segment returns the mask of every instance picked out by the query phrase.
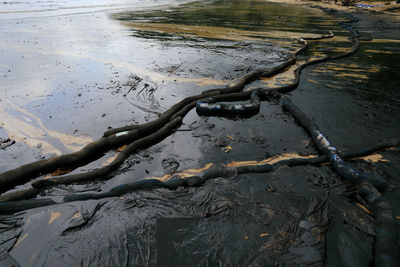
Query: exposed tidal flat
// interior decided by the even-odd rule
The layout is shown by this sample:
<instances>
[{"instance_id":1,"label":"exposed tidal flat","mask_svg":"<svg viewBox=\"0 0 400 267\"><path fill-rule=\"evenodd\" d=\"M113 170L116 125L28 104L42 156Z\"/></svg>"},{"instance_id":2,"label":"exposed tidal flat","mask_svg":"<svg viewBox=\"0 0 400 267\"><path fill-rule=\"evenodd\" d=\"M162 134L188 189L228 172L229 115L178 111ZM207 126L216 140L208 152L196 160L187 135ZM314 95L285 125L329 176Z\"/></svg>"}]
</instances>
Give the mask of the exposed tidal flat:
<instances>
[{"instance_id":1,"label":"exposed tidal flat","mask_svg":"<svg viewBox=\"0 0 400 267\"><path fill-rule=\"evenodd\" d=\"M327 10L260 1L200 1L188 3L152 1L129 2L105 1L93 5L84 1L40 1L27 4L7 2L0 5L0 137L15 140L15 144L0 152L0 172L6 171L35 160L78 150L91 141L99 138L109 128L150 121L178 101L207 89L222 87L235 82L235 78L253 70L276 66L300 46L296 40L300 37L315 37L333 30L334 38L312 42L302 59L320 57L327 53L340 53L350 48L349 33L338 22L348 20L345 14ZM348 202L339 189L330 200L339 212L331 215L336 223L326 237L327 259L322 256L320 247L303 254L293 241L288 249L288 241L298 238L290 225L305 225L307 208L324 201L332 180L339 181L327 166L320 167L283 168L272 174L240 175L232 179L211 181L202 187L175 191L159 190L129 194L121 199L110 199L92 218L90 214L100 202L93 201L64 204L32 210L23 215L24 224L15 231L22 231L9 253L23 266L62 265L69 266L80 262L86 265L156 264L157 259L164 260L174 240L183 244L186 237L193 240L177 259L214 263L220 261L226 265L253 262L275 263L292 261L296 263L324 262L333 266L349 259L339 245L349 241L345 236L351 236L368 244L360 250L367 255L364 260L371 260L373 233L369 232L369 217L364 218L356 203ZM361 13L355 27L368 41L361 41L360 50L352 57L311 67L305 70L298 88L289 96L313 118L339 149L357 148L398 135L400 128L399 63L399 23L378 15L374 16ZM47 190L44 194L58 200L68 193L107 190L115 185L149 177L162 177L165 173L201 168L212 162L261 161L276 155L290 157L315 153L308 136L277 103L262 102L260 114L249 119L202 118L193 111L188 114L181 129L160 143L131 157L110 180L82 185L58 187ZM381 173L389 179L398 178L399 151L393 150L353 163L360 169ZM248 85L247 89L280 86L294 79L293 73L289 71L272 78L260 79ZM105 165L118 152L110 152L104 157L73 172L77 173ZM342 223L343 210L367 221L364 225L356 219ZM67 232L77 221L92 220L88 227ZM387 196L394 203L399 200L398 192L394 191ZM395 214L400 215L400 210L393 204ZM190 217L189 221L174 219L182 217ZM206 243L213 236L215 240Z\"/></svg>"}]
</instances>

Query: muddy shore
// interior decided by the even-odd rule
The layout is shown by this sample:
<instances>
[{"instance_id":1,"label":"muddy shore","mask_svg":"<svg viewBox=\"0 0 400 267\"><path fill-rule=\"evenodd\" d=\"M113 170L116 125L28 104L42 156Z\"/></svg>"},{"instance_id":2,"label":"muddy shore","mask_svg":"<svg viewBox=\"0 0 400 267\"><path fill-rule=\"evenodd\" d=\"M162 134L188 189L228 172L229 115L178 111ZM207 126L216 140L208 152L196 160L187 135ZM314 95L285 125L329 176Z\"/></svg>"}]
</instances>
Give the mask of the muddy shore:
<instances>
[{"instance_id":1,"label":"muddy shore","mask_svg":"<svg viewBox=\"0 0 400 267\"><path fill-rule=\"evenodd\" d=\"M301 36L316 36L332 29L336 35L333 40L317 42L306 56L317 56L332 50L337 53L349 48L348 33L337 23L347 17L330 5L319 8L281 4L254 3L231 1L231 9L218 2L209 5L197 3L145 11L129 10L20 19L5 19L0 27L1 89L0 113L2 141L8 138L16 142L0 151L0 172L5 171L35 160L77 150L92 140L97 139L109 128L152 120L178 100L205 90L229 84L233 79L262 65L276 66L288 52L296 48L295 39ZM172 266L177 263L220 264L227 266L239 264L270 265L287 263L338 266L368 264L373 261L374 219L350 186L342 181L328 166L281 167L273 173L237 175L228 179L215 179L198 188L160 189L131 193L118 198L77 202L30 210L18 215L2 217L2 223L13 221L18 223L3 234L2 248L22 266L83 265L120 265L124 264ZM398 47L400 34L398 17L350 9L360 20L354 26L365 40L361 42L360 51L352 57L311 67L305 70L298 88L288 96L313 118L339 149L359 148L387 138L396 137L400 131L399 58ZM310 138L291 116L282 110L279 102L264 102L258 115L248 119L200 117L193 110L189 113L180 129L162 142L131 157L109 180L80 185L62 186L46 190L37 198L50 197L56 201L71 193L106 191L116 185L149 177L162 177L167 174L205 167L210 163L225 163L270 160L317 154ZM359 170L376 173L390 180L392 189L385 194L396 216L400 216L398 184L400 153L394 148L351 163ZM246 87L274 87L291 81L293 75L289 72L272 79L262 79ZM74 171L78 173L107 164L119 152L109 152L104 158ZM219 12L209 13L214 8Z\"/></svg>"}]
</instances>

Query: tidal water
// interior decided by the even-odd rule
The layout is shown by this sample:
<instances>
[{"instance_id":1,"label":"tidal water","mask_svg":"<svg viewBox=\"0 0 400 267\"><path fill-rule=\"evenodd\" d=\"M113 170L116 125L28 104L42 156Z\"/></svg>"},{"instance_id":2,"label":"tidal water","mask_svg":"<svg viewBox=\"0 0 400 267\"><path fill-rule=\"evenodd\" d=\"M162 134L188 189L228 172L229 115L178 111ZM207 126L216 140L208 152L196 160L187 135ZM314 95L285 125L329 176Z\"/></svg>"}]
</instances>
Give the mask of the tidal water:
<instances>
[{"instance_id":1,"label":"tidal water","mask_svg":"<svg viewBox=\"0 0 400 267\"><path fill-rule=\"evenodd\" d=\"M147 0L143 1L133 0L101 0L97 1L85 0L58 0L50 1L52 0L44 1L35 0L33 1L2 1L0 4L0 19L11 18L24 18L43 17L84 13L123 9L140 9L148 7L164 5L175 5L187 2L189 2L184 0Z\"/></svg>"}]
</instances>

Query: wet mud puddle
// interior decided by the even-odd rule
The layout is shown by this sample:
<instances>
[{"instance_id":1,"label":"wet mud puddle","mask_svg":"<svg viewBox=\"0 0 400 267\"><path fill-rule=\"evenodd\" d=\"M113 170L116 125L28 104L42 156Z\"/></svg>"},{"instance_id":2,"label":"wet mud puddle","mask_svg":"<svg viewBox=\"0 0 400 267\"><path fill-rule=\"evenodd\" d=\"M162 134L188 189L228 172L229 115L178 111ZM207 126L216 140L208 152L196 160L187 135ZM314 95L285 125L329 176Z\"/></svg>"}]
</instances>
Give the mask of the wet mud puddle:
<instances>
[{"instance_id":1,"label":"wet mud puddle","mask_svg":"<svg viewBox=\"0 0 400 267\"><path fill-rule=\"evenodd\" d=\"M335 38L313 42L301 60L342 52L351 47L347 31L338 24L347 17L320 10L258 1L202 1L175 6L180 1L160 3L171 6L152 8L133 7L124 2L105 1L98 4L112 10L115 5L124 10L99 12L97 5L89 12L84 2L70 8L59 2L56 13L23 6L19 10L3 3L0 28L0 138L15 140L15 144L0 150L0 172L5 171L35 160L78 150L88 143L99 138L107 128L150 121L178 101L207 89L226 86L245 73L281 63L300 46L295 40L300 37L315 37L333 30ZM30 210L18 215L1 217L2 239L1 249L8 252L21 266L122 265L149 266L172 266L194 263L198 265L224 265L324 264L330 266L370 264L375 233L373 218L363 204L349 199L349 188L327 167L303 167L282 167L272 173L239 175L228 179L214 179L197 188L179 188L175 191L163 189L130 193L119 198L75 202ZM166 179L174 174L183 176L201 172L218 162L234 166L253 165L295 157L311 157L317 154L308 136L277 103L263 102L259 114L249 119L200 117L193 111L189 113L180 129L160 143L130 157L111 179L82 185L60 186L46 190L37 198L50 197L59 202L65 194L106 191L116 185L151 177ZM380 29L378 36L367 24L356 24L360 32L373 40L361 42L360 51L351 58L310 67L304 71L299 88L290 95L320 126L339 149L355 148L397 135L400 130L400 103L398 75L398 34L389 26L376 20ZM399 170L399 151L389 150L353 163L359 169L378 172L394 180ZM289 83L295 78L290 69L273 78L259 79L245 88L272 88ZM116 157L117 151L108 153L103 158L72 172L77 173L103 166ZM398 201L399 195L396 190L387 195L390 201Z\"/></svg>"}]
</instances>

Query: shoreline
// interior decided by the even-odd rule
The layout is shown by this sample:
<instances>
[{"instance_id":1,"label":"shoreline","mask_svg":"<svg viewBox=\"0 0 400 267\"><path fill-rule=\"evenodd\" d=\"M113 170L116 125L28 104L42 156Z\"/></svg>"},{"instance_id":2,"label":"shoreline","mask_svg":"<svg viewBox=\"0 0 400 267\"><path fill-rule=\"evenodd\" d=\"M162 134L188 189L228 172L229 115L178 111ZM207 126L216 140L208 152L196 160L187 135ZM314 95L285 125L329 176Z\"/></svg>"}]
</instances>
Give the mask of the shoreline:
<instances>
[{"instance_id":1,"label":"shoreline","mask_svg":"<svg viewBox=\"0 0 400 267\"><path fill-rule=\"evenodd\" d=\"M378 2L364 1L357 1L350 5L346 6L339 4L335 4L334 0L328 1L319 1L297 0L268 0L268 2L277 3L299 5L311 7L318 7L324 9L332 9L338 11L346 12L350 12L354 11L361 12L367 14L382 14L389 15L393 18L400 19L400 5L393 2L387 1ZM374 7L367 8L357 7L353 4L357 4L370 5Z\"/></svg>"},{"instance_id":2,"label":"shoreline","mask_svg":"<svg viewBox=\"0 0 400 267\"><path fill-rule=\"evenodd\" d=\"M175 7L184 4L189 3L196 0L186 0L182 2L163 2L154 4L142 5L135 3L128 4L128 3L107 4L103 5L72 6L68 7L59 6L55 8L42 8L23 10L10 10L0 11L0 21L18 20L41 19L59 17L77 16L86 15L97 15L102 13L106 14L114 12L121 12L129 10L139 10L144 11L156 9Z\"/></svg>"}]
</instances>

